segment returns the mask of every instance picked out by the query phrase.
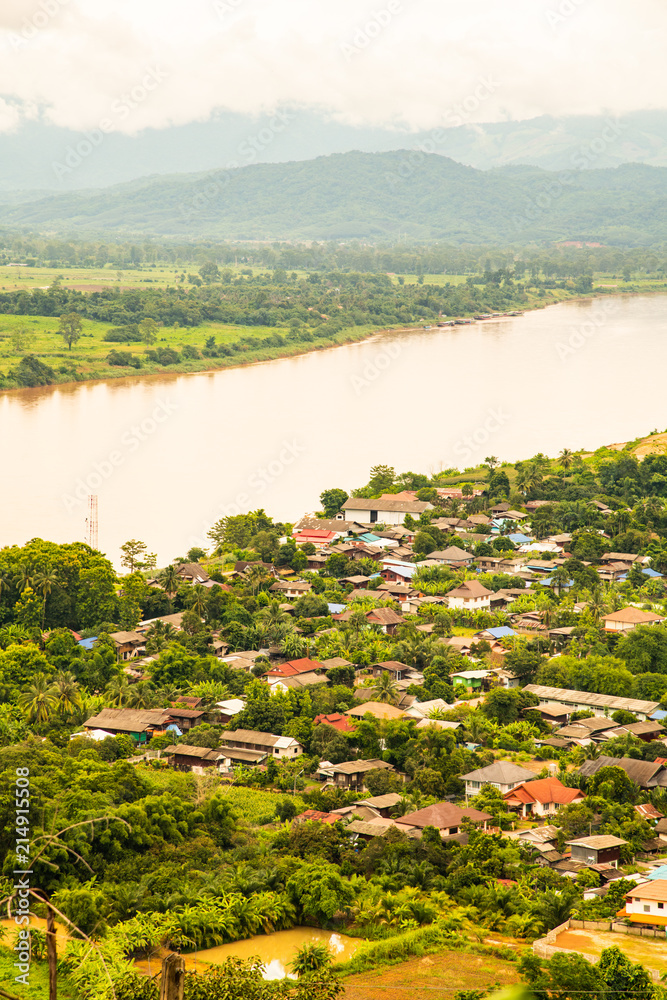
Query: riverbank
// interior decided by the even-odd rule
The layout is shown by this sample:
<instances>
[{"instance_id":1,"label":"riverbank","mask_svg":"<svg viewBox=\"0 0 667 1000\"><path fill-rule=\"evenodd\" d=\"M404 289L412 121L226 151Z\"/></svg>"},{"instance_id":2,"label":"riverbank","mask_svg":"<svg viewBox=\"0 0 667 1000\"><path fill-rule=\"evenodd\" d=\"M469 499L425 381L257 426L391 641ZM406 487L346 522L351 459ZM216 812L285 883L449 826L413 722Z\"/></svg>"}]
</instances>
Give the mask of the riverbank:
<instances>
[{"instance_id":1,"label":"riverbank","mask_svg":"<svg viewBox=\"0 0 667 1000\"><path fill-rule=\"evenodd\" d=\"M404 324L352 326L327 336L316 328L293 340L288 329L264 327L244 327L218 323L208 323L193 327L163 327L154 348L146 347L142 355L132 353L133 344L111 343L104 339L109 330L107 323L83 319L82 336L72 351L54 351L53 318L3 314L0 318L0 394L21 392L26 389L74 386L83 383L115 382L121 379L148 380L155 376L210 373L288 358L295 358L319 351L364 342L384 333L406 334L449 327L453 329L513 317L567 301L576 302L622 294L640 294L640 289L605 287L585 296L560 288L529 294L511 310L484 314L472 313ZM7 340L24 345L22 350L1 351ZM26 370L25 355L36 358L39 363ZM204 343L216 342L220 350L205 349ZM18 371L29 380L15 384ZM667 284L651 291L667 291Z\"/></svg>"}]
</instances>

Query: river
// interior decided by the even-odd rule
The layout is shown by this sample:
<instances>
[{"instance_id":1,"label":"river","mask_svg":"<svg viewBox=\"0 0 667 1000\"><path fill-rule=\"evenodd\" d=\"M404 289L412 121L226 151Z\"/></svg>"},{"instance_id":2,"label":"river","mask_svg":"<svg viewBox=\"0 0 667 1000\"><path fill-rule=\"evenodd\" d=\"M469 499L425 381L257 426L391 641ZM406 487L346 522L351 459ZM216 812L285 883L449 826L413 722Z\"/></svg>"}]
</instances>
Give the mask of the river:
<instances>
[{"instance_id":1,"label":"river","mask_svg":"<svg viewBox=\"0 0 667 1000\"><path fill-rule=\"evenodd\" d=\"M0 522L0 544L22 544L35 535L60 542L84 539L88 493L99 495L99 548L117 563L121 544L132 537L144 540L162 566L194 545L207 546L206 529L222 515L263 507L277 519L293 520L318 507L318 494L327 487L352 488L366 483L371 465L387 462L398 470L428 471L475 465L491 453L513 462L541 451L556 455L563 447L591 449L666 428L667 420L663 378L667 365L667 295L646 295L564 303L521 316L408 333L384 333L364 342L282 360L216 372L87 383L9 393L0 396L0 455L5 483Z\"/></svg>"}]
</instances>

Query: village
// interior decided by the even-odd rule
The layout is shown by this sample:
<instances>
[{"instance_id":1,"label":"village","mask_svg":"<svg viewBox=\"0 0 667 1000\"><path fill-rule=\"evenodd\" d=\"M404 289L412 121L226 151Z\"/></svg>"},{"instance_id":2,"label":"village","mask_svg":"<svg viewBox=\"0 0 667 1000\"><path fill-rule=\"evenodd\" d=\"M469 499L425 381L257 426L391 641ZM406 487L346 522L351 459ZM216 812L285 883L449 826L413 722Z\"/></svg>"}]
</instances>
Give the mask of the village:
<instances>
[{"instance_id":1,"label":"village","mask_svg":"<svg viewBox=\"0 0 667 1000\"><path fill-rule=\"evenodd\" d=\"M223 592L227 601L247 594L264 643L247 650L222 627L210 631L208 652L237 682L235 696L219 699L182 693L160 707L105 706L84 721L83 733L95 741L131 737L135 750L129 761L263 788L305 789L314 805L289 817L293 829L306 823L337 828L355 850L399 836L418 842L427 830L436 830L443 845L470 845L478 836L499 837L520 849L527 868L549 871L581 891L584 905L608 933L663 936L667 927L667 746L661 700L541 684L540 673L582 655L581 637L596 631L598 646L661 627L666 618L658 601L622 601L626 581L662 597L663 579L649 556L619 551L605 551L597 561L573 559L571 532L533 533L532 520L549 501L527 501L519 511L503 501L487 505L481 490L438 489L437 506L406 490L372 499L348 497L335 517L304 517L279 541L282 548L300 554L301 571L275 560L237 560L212 576L200 562L172 566L180 587ZM159 657L150 639L166 628L172 638L182 631L184 611L139 622L134 629L108 635L130 684L146 684ZM613 589L615 610L596 607L596 600L577 600L574 572L597 576L599 588ZM253 704L292 704L292 720L285 725L252 727ZM461 766L444 780L433 760L459 749ZM559 951L553 929L533 947L543 957ZM603 521L615 513L603 502L593 501L594 515ZM570 935L588 924L567 918L558 929ZM434 533L424 547L424 527ZM458 516L441 515L445 504ZM158 574L148 584L164 587ZM608 893L616 882L623 894ZM96 639L79 640L91 649Z\"/></svg>"}]
</instances>

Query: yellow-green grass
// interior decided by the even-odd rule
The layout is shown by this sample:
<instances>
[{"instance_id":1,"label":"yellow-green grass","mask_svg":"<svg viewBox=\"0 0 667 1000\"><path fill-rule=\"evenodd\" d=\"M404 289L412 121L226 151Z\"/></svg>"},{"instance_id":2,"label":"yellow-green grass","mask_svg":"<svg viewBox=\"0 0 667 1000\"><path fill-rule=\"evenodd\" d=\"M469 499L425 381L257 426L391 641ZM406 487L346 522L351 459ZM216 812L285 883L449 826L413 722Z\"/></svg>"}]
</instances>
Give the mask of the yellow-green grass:
<instances>
[{"instance_id":1,"label":"yellow-green grass","mask_svg":"<svg viewBox=\"0 0 667 1000\"><path fill-rule=\"evenodd\" d=\"M55 318L7 315L0 314L0 373L5 374L28 353L34 354L56 370L70 362L75 365L83 379L133 377L159 372L185 372L236 366L251 362L299 354L329 346L365 339L379 328L370 326L356 327L344 330L330 338L268 347L258 344L256 351L251 346L226 357L202 358L164 367L147 361L140 369L110 365L105 361L110 351L115 350L143 356L154 347L172 347L179 351L188 344L203 349L207 338L214 337L218 345L234 343L244 337L259 339L278 333L286 336L288 328L235 326L221 323L206 323L196 327L161 327L155 345L148 346L141 343L111 343L103 339L114 324L83 319L82 336L69 350L64 340L57 332L59 320ZM12 335L17 330L26 330L31 337L18 350L13 346Z\"/></svg>"},{"instance_id":2,"label":"yellow-green grass","mask_svg":"<svg viewBox=\"0 0 667 1000\"><path fill-rule=\"evenodd\" d=\"M511 986L521 982L516 964L488 955L480 955L457 951L443 951L423 957L417 957L402 963L351 976L344 979L345 1000L409 1000L421 996L446 997L451 998L458 990L480 990L487 992L492 985Z\"/></svg>"}]
</instances>

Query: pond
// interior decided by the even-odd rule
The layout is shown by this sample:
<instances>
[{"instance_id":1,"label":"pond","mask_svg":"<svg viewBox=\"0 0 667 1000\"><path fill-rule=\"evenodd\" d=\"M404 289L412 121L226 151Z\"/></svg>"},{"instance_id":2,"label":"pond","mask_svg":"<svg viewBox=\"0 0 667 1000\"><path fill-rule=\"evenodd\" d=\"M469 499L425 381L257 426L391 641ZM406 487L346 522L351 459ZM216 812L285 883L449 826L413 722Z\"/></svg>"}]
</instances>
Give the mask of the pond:
<instances>
[{"instance_id":1,"label":"pond","mask_svg":"<svg viewBox=\"0 0 667 1000\"><path fill-rule=\"evenodd\" d=\"M352 957L362 941L339 933L307 927L300 927L289 930L279 931L269 935L258 935L247 939L202 950L196 953L185 955L186 967L189 971L202 971L207 966L223 964L230 957L245 959L259 957L264 965L264 978L272 980L285 978L289 973L289 966L299 949L308 943L323 944L328 947L335 961L346 961ZM160 957L151 959L150 973L154 975L159 970ZM147 960L136 962L138 970L149 973L149 964Z\"/></svg>"}]
</instances>

